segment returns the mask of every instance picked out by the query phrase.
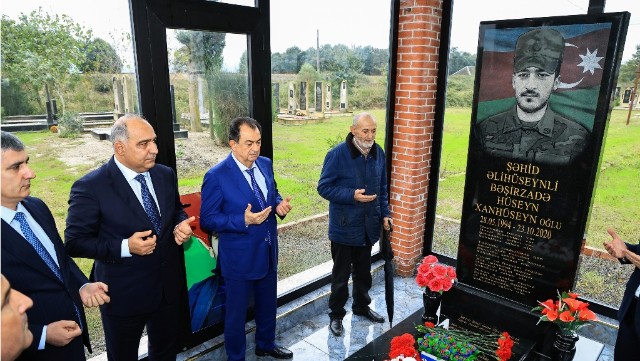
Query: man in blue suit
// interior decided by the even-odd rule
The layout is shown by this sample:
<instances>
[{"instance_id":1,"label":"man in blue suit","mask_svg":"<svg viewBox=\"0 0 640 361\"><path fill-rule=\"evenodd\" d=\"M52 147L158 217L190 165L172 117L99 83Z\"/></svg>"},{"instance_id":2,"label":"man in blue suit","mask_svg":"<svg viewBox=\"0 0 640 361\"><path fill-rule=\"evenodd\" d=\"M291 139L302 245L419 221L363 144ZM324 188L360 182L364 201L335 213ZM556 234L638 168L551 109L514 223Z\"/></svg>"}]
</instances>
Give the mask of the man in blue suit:
<instances>
[{"instance_id":1,"label":"man in blue suit","mask_svg":"<svg viewBox=\"0 0 640 361\"><path fill-rule=\"evenodd\" d=\"M191 235L190 223L195 217L188 218L180 203L176 175L172 169L154 162L158 151L154 129L147 121L137 115L128 114L117 120L110 131L115 155L104 165L75 182L71 189L65 235L67 252L73 256L95 259L93 277L109 284L112 302L100 308L109 360L137 360L139 343L145 326L147 330L149 360L175 360L178 348L178 334L181 296L185 290L185 277L181 259L182 245Z\"/></svg>"},{"instance_id":2,"label":"man in blue suit","mask_svg":"<svg viewBox=\"0 0 640 361\"><path fill-rule=\"evenodd\" d=\"M256 120L246 117L233 119L230 126L229 139L231 154L205 174L202 189L202 199L200 224L203 229L217 233L219 238L219 260L226 287L226 309L224 325L225 347L229 361L244 360L246 348L245 325L248 302L253 293L255 301L256 341L255 355L270 356L280 359L289 359L293 357L292 352L275 344L278 249L276 215L283 219L291 209L290 196L283 200L276 187L271 160L260 156L261 128Z\"/></svg>"},{"instance_id":3,"label":"man in blue suit","mask_svg":"<svg viewBox=\"0 0 640 361\"><path fill-rule=\"evenodd\" d=\"M24 351L18 360L85 360L83 343L91 351L83 304L89 307L97 306L109 301L107 285L101 282L90 283L72 259L66 254L53 217L49 209L42 200L30 196L30 186L35 174L28 165L29 158L21 141L12 134L2 131L1 140L2 147L1 212L2 221L1 232L1 271L11 282L13 288L31 298L34 304L27 312L29 329L33 335L33 341L28 349ZM3 344L3 348L12 346Z\"/></svg>"},{"instance_id":4,"label":"man in blue suit","mask_svg":"<svg viewBox=\"0 0 640 361\"><path fill-rule=\"evenodd\" d=\"M633 264L635 268L628 282L618 313L619 327L618 334L614 351L614 360L619 361L633 360L638 358L639 354L638 345L640 345L640 303L639 299L640 295L640 243L635 245L624 242L612 228L607 230L613 240L604 243L605 248L610 254L619 259L621 263L628 264Z\"/></svg>"}]
</instances>

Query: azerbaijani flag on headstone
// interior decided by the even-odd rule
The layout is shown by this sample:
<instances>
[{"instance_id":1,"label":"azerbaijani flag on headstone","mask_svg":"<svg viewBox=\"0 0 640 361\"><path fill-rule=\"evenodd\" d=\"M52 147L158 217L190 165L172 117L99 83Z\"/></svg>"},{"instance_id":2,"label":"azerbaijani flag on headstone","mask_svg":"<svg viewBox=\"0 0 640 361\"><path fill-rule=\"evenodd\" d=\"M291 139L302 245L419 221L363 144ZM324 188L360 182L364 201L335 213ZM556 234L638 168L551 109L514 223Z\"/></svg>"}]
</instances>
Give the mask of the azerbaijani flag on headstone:
<instances>
[{"instance_id":1,"label":"azerbaijani flag on headstone","mask_svg":"<svg viewBox=\"0 0 640 361\"><path fill-rule=\"evenodd\" d=\"M550 98L550 106L554 111L567 118L577 121L590 130L593 128L594 119L603 71L610 31L610 22L600 24L585 24L554 26L548 27L560 31L565 41L563 60L560 71L560 85ZM477 122L481 121L492 115L508 110L515 105L514 91L512 85L513 64L515 44L520 35L534 28L513 28L501 29L489 28L484 30L483 47L478 101Z\"/></svg>"}]
</instances>

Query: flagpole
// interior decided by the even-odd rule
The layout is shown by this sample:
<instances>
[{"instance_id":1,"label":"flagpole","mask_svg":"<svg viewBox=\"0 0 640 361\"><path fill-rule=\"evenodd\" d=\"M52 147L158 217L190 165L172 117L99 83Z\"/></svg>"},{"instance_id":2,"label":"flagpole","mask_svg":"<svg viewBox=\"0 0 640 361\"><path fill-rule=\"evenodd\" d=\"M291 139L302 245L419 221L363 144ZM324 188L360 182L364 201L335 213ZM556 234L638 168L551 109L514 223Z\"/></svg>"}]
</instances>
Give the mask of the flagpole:
<instances>
[{"instance_id":1,"label":"flagpole","mask_svg":"<svg viewBox=\"0 0 640 361\"><path fill-rule=\"evenodd\" d=\"M638 83L640 76L640 62L637 69L635 73L634 87L633 87L631 96L631 100L629 104L629 109L627 118L626 125L629 125L631 113L632 113L634 103L637 96L637 89Z\"/></svg>"}]
</instances>

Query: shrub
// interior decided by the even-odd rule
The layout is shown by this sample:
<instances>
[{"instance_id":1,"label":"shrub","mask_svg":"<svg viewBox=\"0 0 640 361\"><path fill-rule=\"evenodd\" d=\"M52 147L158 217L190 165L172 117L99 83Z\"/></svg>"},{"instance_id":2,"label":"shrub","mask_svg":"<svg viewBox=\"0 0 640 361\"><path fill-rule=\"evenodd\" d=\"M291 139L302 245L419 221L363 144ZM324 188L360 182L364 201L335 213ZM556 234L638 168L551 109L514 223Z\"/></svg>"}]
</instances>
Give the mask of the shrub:
<instances>
[{"instance_id":1,"label":"shrub","mask_svg":"<svg viewBox=\"0 0 640 361\"><path fill-rule=\"evenodd\" d=\"M210 126L211 138L215 140L218 145L228 145L228 131L231 120L240 116L246 116L249 114L248 103L248 88L247 79L245 74L219 73L207 76L207 81L209 88L209 93L212 97L212 103L214 119L210 121Z\"/></svg>"},{"instance_id":2,"label":"shrub","mask_svg":"<svg viewBox=\"0 0 640 361\"><path fill-rule=\"evenodd\" d=\"M71 112L65 112L62 116L58 121L59 129L59 136L63 138L76 138L82 133L83 129L83 120L77 113Z\"/></svg>"},{"instance_id":3,"label":"shrub","mask_svg":"<svg viewBox=\"0 0 640 361\"><path fill-rule=\"evenodd\" d=\"M95 91L101 93L107 93L112 91L113 87L113 76L108 74L91 74L87 76L89 76L92 84Z\"/></svg>"},{"instance_id":4,"label":"shrub","mask_svg":"<svg viewBox=\"0 0 640 361\"><path fill-rule=\"evenodd\" d=\"M1 84L1 92L0 90L1 98L0 102L2 105L2 116L21 115L30 115L36 112L35 102L30 100L28 93L23 90L16 82L13 82L9 79L2 79Z\"/></svg>"}]
</instances>

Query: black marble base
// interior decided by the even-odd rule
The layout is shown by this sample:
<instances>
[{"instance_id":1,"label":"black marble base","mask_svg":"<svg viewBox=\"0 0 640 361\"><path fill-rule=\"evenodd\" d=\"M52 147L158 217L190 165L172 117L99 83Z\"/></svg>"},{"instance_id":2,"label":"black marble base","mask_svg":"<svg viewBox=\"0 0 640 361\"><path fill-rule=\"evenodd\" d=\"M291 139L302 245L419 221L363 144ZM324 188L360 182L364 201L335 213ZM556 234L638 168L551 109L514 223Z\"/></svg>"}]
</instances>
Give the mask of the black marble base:
<instances>
[{"instance_id":1,"label":"black marble base","mask_svg":"<svg viewBox=\"0 0 640 361\"><path fill-rule=\"evenodd\" d=\"M416 331L415 326L421 323L421 316L424 310L420 309L386 332L346 359L351 360L381 361L389 359L388 354L390 350L391 338L407 333L413 335L416 339L423 334ZM512 357L510 361L531 361L546 360L543 358L539 358L537 353L533 359L534 353L530 352L534 345L533 342L523 339L518 346L514 347L514 351L518 351Z\"/></svg>"}]
</instances>

